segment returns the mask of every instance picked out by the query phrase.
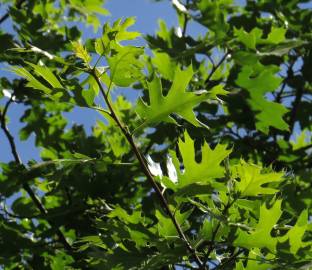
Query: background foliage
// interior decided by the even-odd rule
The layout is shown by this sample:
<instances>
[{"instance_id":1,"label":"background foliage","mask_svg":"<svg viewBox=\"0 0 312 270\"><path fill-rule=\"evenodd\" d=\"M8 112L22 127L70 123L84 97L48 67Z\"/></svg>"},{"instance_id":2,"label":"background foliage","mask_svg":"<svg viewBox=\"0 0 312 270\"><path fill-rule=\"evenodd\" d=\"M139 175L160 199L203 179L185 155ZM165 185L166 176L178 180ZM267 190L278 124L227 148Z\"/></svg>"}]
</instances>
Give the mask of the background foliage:
<instances>
[{"instance_id":1,"label":"background foliage","mask_svg":"<svg viewBox=\"0 0 312 270\"><path fill-rule=\"evenodd\" d=\"M135 18L126 18L102 25L98 17L109 14L100 0L20 1L4 1L9 12L0 18L1 24L10 17L15 35L2 29L0 33L0 61L18 77L11 79L1 76L1 128L6 139L1 144L9 144L13 161L1 163L0 188L1 203L0 222L0 265L5 269L245 269L310 269L312 257L311 236L311 149L311 68L312 63L311 40L311 10L304 7L308 1L291 0L250 1L241 6L230 0L200 0L172 1L180 23L175 29L167 27L161 19L156 33L145 36L146 47L135 46L135 41L141 34L135 31ZM8 119L7 113L13 102L26 109L20 121L25 124L19 132L19 139L26 140L34 133L41 161L31 160L26 164L20 159L13 134L8 130L8 121L15 122L19 119ZM89 133L82 125L69 125L65 115L76 107L82 107L102 116ZM81 41L77 22L92 25L99 33L97 39ZM195 37L187 30L190 22L200 23L206 30L205 35ZM121 87L140 94L138 101L117 93Z\"/></svg>"}]
</instances>

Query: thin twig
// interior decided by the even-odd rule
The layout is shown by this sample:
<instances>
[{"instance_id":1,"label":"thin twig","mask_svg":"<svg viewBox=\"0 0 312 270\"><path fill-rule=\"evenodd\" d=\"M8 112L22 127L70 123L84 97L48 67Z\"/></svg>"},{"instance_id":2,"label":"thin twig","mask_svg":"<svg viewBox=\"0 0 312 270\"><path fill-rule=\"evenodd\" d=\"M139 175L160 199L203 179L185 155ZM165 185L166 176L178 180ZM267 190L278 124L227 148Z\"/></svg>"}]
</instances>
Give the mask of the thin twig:
<instances>
[{"instance_id":1,"label":"thin twig","mask_svg":"<svg viewBox=\"0 0 312 270\"><path fill-rule=\"evenodd\" d=\"M215 64L213 58L212 59L211 55L208 54L207 56L213 67L214 68L215 68Z\"/></svg>"},{"instance_id":2,"label":"thin twig","mask_svg":"<svg viewBox=\"0 0 312 270\"><path fill-rule=\"evenodd\" d=\"M289 132L285 135L284 139L288 141L293 131L296 120L298 110L300 105L301 99L303 95L303 90L302 88L298 88L296 92L295 100L294 100L292 109L290 113L289 128Z\"/></svg>"},{"instance_id":3,"label":"thin twig","mask_svg":"<svg viewBox=\"0 0 312 270\"><path fill-rule=\"evenodd\" d=\"M282 96L287 84L287 77L288 79L292 77L293 73L293 67L296 61L293 61L289 66L287 70L287 76L283 78L283 83L280 90L277 95L275 99L275 102L280 103Z\"/></svg>"},{"instance_id":4,"label":"thin twig","mask_svg":"<svg viewBox=\"0 0 312 270\"><path fill-rule=\"evenodd\" d=\"M213 75L221 65L226 59L229 54L229 52L226 52L221 59L216 65L213 65L212 69L205 82L206 84L209 83L210 80Z\"/></svg>"},{"instance_id":5,"label":"thin twig","mask_svg":"<svg viewBox=\"0 0 312 270\"><path fill-rule=\"evenodd\" d=\"M146 163L145 159L138 148L132 136L127 127L122 124L119 118L115 112L110 102L107 94L109 91L105 92L101 82L97 76L96 72L93 69L92 73L99 86L101 92L109 110L112 118L118 126L126 138L128 142L131 146L139 162L143 172L150 183L152 187L159 199L164 209L173 223L176 229L179 236L185 243L187 248L189 252L193 255L196 262L199 267L202 267L202 263L195 250L191 245L183 231L174 215L171 211L168 203L154 179Z\"/></svg>"},{"instance_id":6,"label":"thin twig","mask_svg":"<svg viewBox=\"0 0 312 270\"><path fill-rule=\"evenodd\" d=\"M184 38L186 34L187 27L188 21L188 14L185 13L184 16L184 22L182 32L182 37ZM187 8L189 4L189 0L187 0L186 2L186 6Z\"/></svg>"},{"instance_id":7,"label":"thin twig","mask_svg":"<svg viewBox=\"0 0 312 270\"><path fill-rule=\"evenodd\" d=\"M280 90L276 96L275 101L275 102L280 103L282 96L283 93L287 84L286 79L284 79L284 81L282 85Z\"/></svg>"},{"instance_id":8,"label":"thin twig","mask_svg":"<svg viewBox=\"0 0 312 270\"><path fill-rule=\"evenodd\" d=\"M233 261L235 261L240 254L244 252L244 250L238 250L238 251L226 260L220 264L215 268L215 270L220 269L221 269L226 265L232 262Z\"/></svg>"}]
</instances>

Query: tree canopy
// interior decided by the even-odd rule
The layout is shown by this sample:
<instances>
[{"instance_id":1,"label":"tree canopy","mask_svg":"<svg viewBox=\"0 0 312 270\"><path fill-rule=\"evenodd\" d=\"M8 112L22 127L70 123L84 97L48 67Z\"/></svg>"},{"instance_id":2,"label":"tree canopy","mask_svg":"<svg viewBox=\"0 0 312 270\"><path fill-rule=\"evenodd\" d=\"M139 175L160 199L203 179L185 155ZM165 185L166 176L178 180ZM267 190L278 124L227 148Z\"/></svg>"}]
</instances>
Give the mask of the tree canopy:
<instances>
[{"instance_id":1,"label":"tree canopy","mask_svg":"<svg viewBox=\"0 0 312 270\"><path fill-rule=\"evenodd\" d=\"M310 269L312 265L312 233L311 216L312 194L312 109L312 50L312 10L308 0L248 0L244 3L231 0L171 0L177 16L177 26L171 29L160 17L158 30L145 36L136 30L136 18L130 17L108 22L109 12L101 0L26 0L1 1L6 11L0 17L0 24L9 22L11 29L0 28L0 57L1 65L0 92L1 150L6 144L12 153L10 162L0 162L0 269L115 269L202 269L219 270ZM91 129L68 121L67 114L78 108L99 116ZM31 135L35 137L35 145L41 159L24 162L19 156L23 151L15 142L29 140ZM93 26L98 38L85 40L79 24ZM9 119L9 111L18 108L24 111L21 119ZM196 23L204 29L204 35L194 35L188 25ZM10 131L9 126L20 121L23 125L18 133ZM137 38L144 39L143 45L138 46ZM15 75L8 78L7 71Z\"/></svg>"}]
</instances>

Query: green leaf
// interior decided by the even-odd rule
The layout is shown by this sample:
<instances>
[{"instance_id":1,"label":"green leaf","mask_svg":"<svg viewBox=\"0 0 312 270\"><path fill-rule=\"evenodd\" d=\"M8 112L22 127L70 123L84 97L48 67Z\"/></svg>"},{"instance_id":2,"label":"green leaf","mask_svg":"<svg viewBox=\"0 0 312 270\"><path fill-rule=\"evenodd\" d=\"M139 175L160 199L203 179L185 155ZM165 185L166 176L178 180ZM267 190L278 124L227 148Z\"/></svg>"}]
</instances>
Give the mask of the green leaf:
<instances>
[{"instance_id":1,"label":"green leaf","mask_svg":"<svg viewBox=\"0 0 312 270\"><path fill-rule=\"evenodd\" d=\"M285 41L285 35L287 30L283 28L277 28L273 27L270 32L267 39L265 41L269 43L276 44L280 43Z\"/></svg>"},{"instance_id":2,"label":"green leaf","mask_svg":"<svg viewBox=\"0 0 312 270\"><path fill-rule=\"evenodd\" d=\"M77 241L75 243L80 245L79 248L78 250L81 251L83 251L92 246L100 247L101 248L106 249L107 247L105 243L103 243L103 240L98 235L94 235L92 236L85 236L81 238ZM79 244L83 244L81 245Z\"/></svg>"},{"instance_id":3,"label":"green leaf","mask_svg":"<svg viewBox=\"0 0 312 270\"><path fill-rule=\"evenodd\" d=\"M304 147L306 147L311 144L310 139L309 141L310 136L309 135L309 131L306 129L304 129L301 133L296 136L294 140L290 141L290 143L292 146L292 148L294 151Z\"/></svg>"},{"instance_id":4,"label":"green leaf","mask_svg":"<svg viewBox=\"0 0 312 270\"><path fill-rule=\"evenodd\" d=\"M151 61L152 61L153 65L156 67L159 72L165 79L172 80L174 79L174 75L176 68L176 63L170 57L167 53L157 52L153 52L154 56Z\"/></svg>"},{"instance_id":5,"label":"green leaf","mask_svg":"<svg viewBox=\"0 0 312 270\"><path fill-rule=\"evenodd\" d=\"M283 43L285 40L285 34L287 30L283 28L278 28L272 27L271 31L266 39L262 39L263 31L257 27L252 29L249 33L247 32L243 29L238 29L234 28L234 33L238 40L239 41L244 44L247 48L254 50L256 50L256 45L259 44L276 44Z\"/></svg>"},{"instance_id":6,"label":"green leaf","mask_svg":"<svg viewBox=\"0 0 312 270\"><path fill-rule=\"evenodd\" d=\"M260 64L252 66L244 66L239 74L237 79L236 84L242 87L247 90L250 96L248 100L249 104L251 105L252 109L259 113L255 114L257 119L256 128L267 134L270 126L274 127L281 130L288 130L288 124L282 119L287 110L282 104L280 104L266 100L264 96L267 92L271 92L276 90L281 83L282 79L275 76L274 73L279 69L275 66L264 66Z\"/></svg>"},{"instance_id":7,"label":"green leaf","mask_svg":"<svg viewBox=\"0 0 312 270\"><path fill-rule=\"evenodd\" d=\"M150 105L148 105L141 99L139 99L136 110L139 115L144 121L140 128L150 125L155 125L162 121L176 124L176 121L169 115L174 113L182 117L195 126L206 126L197 119L192 109L208 98L208 94L206 93L197 94L193 92L186 92L185 90L193 75L192 67L190 65L186 70L182 70L178 67L175 73L172 85L167 95L163 97L162 90L161 79L155 75L152 81L148 83Z\"/></svg>"},{"instance_id":8,"label":"green leaf","mask_svg":"<svg viewBox=\"0 0 312 270\"><path fill-rule=\"evenodd\" d=\"M279 57L289 53L288 52L292 49L303 45L307 43L306 42L299 39L294 39L296 40L287 40L284 42L279 44L275 44L271 46L266 46L265 48L261 48L261 50L257 52L257 55L260 56L268 56L272 55L279 56Z\"/></svg>"},{"instance_id":9,"label":"green leaf","mask_svg":"<svg viewBox=\"0 0 312 270\"><path fill-rule=\"evenodd\" d=\"M205 219L201 228L200 227L199 235L200 239L201 239L209 241L212 239L213 231L214 231L213 224L212 222L207 219Z\"/></svg>"},{"instance_id":10,"label":"green leaf","mask_svg":"<svg viewBox=\"0 0 312 270\"><path fill-rule=\"evenodd\" d=\"M87 105L87 106L92 107L94 104L94 100L97 95L98 95L99 91L99 87L96 81L92 75L90 75L81 83L81 87L82 86L88 85L88 89L86 89L82 90L81 94L85 101Z\"/></svg>"},{"instance_id":11,"label":"green leaf","mask_svg":"<svg viewBox=\"0 0 312 270\"><path fill-rule=\"evenodd\" d=\"M141 33L137 32L131 32L127 31L128 28L133 25L136 21L135 17L131 17L127 18L123 21L120 19L116 21L113 25L112 30L117 32L115 38L116 41L118 42L126 40L132 40L137 38L137 37L141 36Z\"/></svg>"},{"instance_id":12,"label":"green leaf","mask_svg":"<svg viewBox=\"0 0 312 270\"><path fill-rule=\"evenodd\" d=\"M253 164L246 163L245 161L241 160L240 164L236 165L234 168L234 175L240 179L240 181L235 183L235 188L239 193L241 197L248 196L256 196L266 194L273 194L279 191L273 188L267 187L263 187L263 185L274 182L279 182L283 181L284 173L275 173L277 172L263 173L262 168Z\"/></svg>"},{"instance_id":13,"label":"green leaf","mask_svg":"<svg viewBox=\"0 0 312 270\"><path fill-rule=\"evenodd\" d=\"M282 242L289 240L290 246L290 252L294 254L296 254L300 248L303 248L307 246L311 246L312 245L311 241L309 242L303 242L302 239L308 227L308 210L304 210L300 215L297 220L296 224L287 232L287 234L279 238L279 241Z\"/></svg>"},{"instance_id":14,"label":"green leaf","mask_svg":"<svg viewBox=\"0 0 312 270\"><path fill-rule=\"evenodd\" d=\"M237 237L234 241L234 245L247 248L249 249L254 248L265 248L269 249L273 254L275 251L277 242L277 238L273 238L271 235L271 232L274 226L282 215L281 205L282 201L278 199L271 208L267 208L264 203L260 208L260 213L259 220L254 230L249 233L240 229L238 229Z\"/></svg>"},{"instance_id":15,"label":"green leaf","mask_svg":"<svg viewBox=\"0 0 312 270\"><path fill-rule=\"evenodd\" d=\"M177 230L172 221L169 217L163 215L161 211L157 210L156 211L156 217L158 220L158 224L157 224L159 235L166 238L171 238L173 237L178 238L179 236ZM180 225L183 231L187 230L189 228L189 224L187 221L187 219L191 214L193 210L191 208L190 210L183 213L179 212L181 211L176 211L175 216L177 221Z\"/></svg>"},{"instance_id":16,"label":"green leaf","mask_svg":"<svg viewBox=\"0 0 312 270\"><path fill-rule=\"evenodd\" d=\"M117 86L126 87L139 80L143 78L143 75L141 71L144 66L144 64L140 57L144 52L144 48L136 47L126 46L128 47L119 47L117 52L118 53L111 57L107 57L107 60L110 67L110 75L111 81L115 83Z\"/></svg>"},{"instance_id":17,"label":"green leaf","mask_svg":"<svg viewBox=\"0 0 312 270\"><path fill-rule=\"evenodd\" d=\"M224 89L222 85L219 85L215 86L213 88L209 89L209 97L213 99L218 99L216 100L220 99L217 97L220 95L225 96L229 94L229 92Z\"/></svg>"},{"instance_id":18,"label":"green leaf","mask_svg":"<svg viewBox=\"0 0 312 270\"><path fill-rule=\"evenodd\" d=\"M69 3L74 2L76 2L71 4L71 7L76 10L82 15L85 17L85 21L87 25L92 25L95 33L97 30L101 24L100 20L97 14L104 15L108 15L109 13L107 10L101 7L102 3L96 0L79 1L71 0ZM65 2L67 5L68 7L68 2Z\"/></svg>"},{"instance_id":19,"label":"green leaf","mask_svg":"<svg viewBox=\"0 0 312 270\"><path fill-rule=\"evenodd\" d=\"M249 252L247 262L247 264L245 268L241 260L236 264L235 270L265 270L270 269L270 268L272 265L273 264L265 263L265 259L269 259L270 256L265 256L258 250L260 249L253 249Z\"/></svg>"},{"instance_id":20,"label":"green leaf","mask_svg":"<svg viewBox=\"0 0 312 270\"><path fill-rule=\"evenodd\" d=\"M28 62L26 62L27 64L31 66L36 74L44 79L54 88L63 88L62 84L60 82L50 69L48 67L44 66L35 65L35 64Z\"/></svg>"},{"instance_id":21,"label":"green leaf","mask_svg":"<svg viewBox=\"0 0 312 270\"><path fill-rule=\"evenodd\" d=\"M141 211L133 211L133 212L130 216L124 209L119 206L116 206L107 216L111 218L117 217L117 218L126 223L137 224L141 221L142 217L141 216Z\"/></svg>"},{"instance_id":22,"label":"green leaf","mask_svg":"<svg viewBox=\"0 0 312 270\"><path fill-rule=\"evenodd\" d=\"M84 6L82 6L88 10L88 11L100 14L106 16L110 14L110 12L106 9L100 6L103 4L103 1L99 0L96 1L92 0L94 1L85 1L84 3L83 1ZM86 6L86 2L89 4L87 5Z\"/></svg>"},{"instance_id":23,"label":"green leaf","mask_svg":"<svg viewBox=\"0 0 312 270\"><path fill-rule=\"evenodd\" d=\"M95 48L96 52L100 55L107 55L112 49L115 50L119 50L121 46L120 43L122 41L135 39L141 35L139 32L131 32L127 31L127 27L128 28L135 23L135 18L133 17L129 17L131 18L126 18L123 22L121 18L114 22L112 26L109 25L109 23L105 23L103 27L103 33L101 38L96 39L95 44Z\"/></svg>"},{"instance_id":24,"label":"green leaf","mask_svg":"<svg viewBox=\"0 0 312 270\"><path fill-rule=\"evenodd\" d=\"M74 261L73 257L69 255L62 251L60 251L58 250L55 255L56 256L48 256L51 262L50 266L51 268L51 270L59 270L66 269L70 264L74 262Z\"/></svg>"},{"instance_id":25,"label":"green leaf","mask_svg":"<svg viewBox=\"0 0 312 270\"><path fill-rule=\"evenodd\" d=\"M246 89L252 94L252 91L257 92L260 94L265 94L263 93L274 91L280 84L282 79L277 77L274 75L279 69L275 66L269 66L255 65L253 66L244 66L238 76L236 83L240 86L244 87Z\"/></svg>"},{"instance_id":26,"label":"green leaf","mask_svg":"<svg viewBox=\"0 0 312 270\"><path fill-rule=\"evenodd\" d=\"M247 48L256 50L256 47L257 41L261 40L262 32L262 30L258 28L254 28L253 30L248 33L243 29L238 29L234 28L234 33L235 35L241 43L243 43Z\"/></svg>"},{"instance_id":27,"label":"green leaf","mask_svg":"<svg viewBox=\"0 0 312 270\"><path fill-rule=\"evenodd\" d=\"M88 53L86 49L81 43L77 41L73 41L72 44L72 46L76 56L84 61L85 64L88 64L92 59L90 55Z\"/></svg>"},{"instance_id":28,"label":"green leaf","mask_svg":"<svg viewBox=\"0 0 312 270\"><path fill-rule=\"evenodd\" d=\"M190 137L186 132L184 135L186 141L179 140L178 144L180 152L182 157L185 170L183 173L180 170L180 165L178 160L173 151L171 155L173 159L173 162L177 171L178 179L178 184L179 188L192 184L196 183L203 184L212 184L213 179L223 177L225 172L224 168L220 164L232 151L227 149L227 145L218 144L214 149L211 149L207 143L204 144L201 150L201 163L196 162L195 158L196 152L195 154L194 143Z\"/></svg>"},{"instance_id":29,"label":"green leaf","mask_svg":"<svg viewBox=\"0 0 312 270\"><path fill-rule=\"evenodd\" d=\"M227 32L229 28L229 25L226 20L227 10L227 9L231 4L231 0L218 1L208 0L199 0L201 1L197 1L197 5L202 14L201 18L199 20L202 24L206 26L214 32L217 39L222 39L226 37Z\"/></svg>"},{"instance_id":30,"label":"green leaf","mask_svg":"<svg viewBox=\"0 0 312 270\"><path fill-rule=\"evenodd\" d=\"M205 195L210 194L214 191L213 190L212 186L208 184L197 183L193 183L180 188L179 189L175 194L175 196L179 196L184 198L187 197L192 197L198 195ZM174 187L174 185L172 181L171 182L173 185L173 189Z\"/></svg>"},{"instance_id":31,"label":"green leaf","mask_svg":"<svg viewBox=\"0 0 312 270\"><path fill-rule=\"evenodd\" d=\"M124 155L129 152L129 146L125 138L120 131L113 122L109 118L108 123L108 125L106 125L101 121L97 121L97 125L96 128L100 130L98 131L105 136L110 146L112 151L114 154L116 158L120 158Z\"/></svg>"},{"instance_id":32,"label":"green leaf","mask_svg":"<svg viewBox=\"0 0 312 270\"><path fill-rule=\"evenodd\" d=\"M24 78L28 81L27 86L35 89L43 91L44 93L49 94L53 91L52 90L44 85L39 81L30 73L24 68L18 67L10 67L10 71L11 71L20 76Z\"/></svg>"},{"instance_id":33,"label":"green leaf","mask_svg":"<svg viewBox=\"0 0 312 270\"><path fill-rule=\"evenodd\" d=\"M20 197L19 196L13 203L11 207L15 214L28 217L27 216L31 217L39 213L38 212L38 211L30 198Z\"/></svg>"}]
</instances>

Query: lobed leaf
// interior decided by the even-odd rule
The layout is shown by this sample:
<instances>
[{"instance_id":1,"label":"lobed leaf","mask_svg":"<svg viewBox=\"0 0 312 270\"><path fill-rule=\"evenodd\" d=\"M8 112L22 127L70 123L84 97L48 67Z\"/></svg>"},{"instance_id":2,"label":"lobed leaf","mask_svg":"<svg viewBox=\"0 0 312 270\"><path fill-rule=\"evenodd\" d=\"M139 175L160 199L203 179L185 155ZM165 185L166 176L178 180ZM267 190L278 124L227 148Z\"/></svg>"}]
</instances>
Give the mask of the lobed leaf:
<instances>
[{"instance_id":1,"label":"lobed leaf","mask_svg":"<svg viewBox=\"0 0 312 270\"><path fill-rule=\"evenodd\" d=\"M260 213L259 220L253 232L248 232L241 230L243 229L238 229L237 233L237 237L234 241L234 245L250 249L255 248L266 248L274 253L276 249L276 246L278 239L271 236L271 232L273 228L276 224L282 214L281 206L282 200L277 200L271 208L267 208L264 203L260 208Z\"/></svg>"},{"instance_id":2,"label":"lobed leaf","mask_svg":"<svg viewBox=\"0 0 312 270\"><path fill-rule=\"evenodd\" d=\"M235 188L239 193L241 197L248 196L255 196L267 194L275 194L278 190L273 188L267 187L262 186L269 183L278 182L276 183L283 181L284 173L278 173L274 172L266 173L262 173L262 168L253 164L246 163L245 161L241 160L240 164L234 167L234 175L241 180L235 182Z\"/></svg>"},{"instance_id":3,"label":"lobed leaf","mask_svg":"<svg viewBox=\"0 0 312 270\"><path fill-rule=\"evenodd\" d=\"M148 87L150 104L148 105L141 99L138 101L136 110L139 115L144 121L140 128L150 125L155 125L163 121L176 124L176 121L169 115L174 113L182 117L195 126L202 126L206 127L206 125L199 121L196 117L192 109L210 96L206 92L198 94L194 92L186 92L185 90L193 75L192 67L190 66L185 70L181 70L179 67L176 69L172 85L167 95L163 97L161 81L160 78L155 75L152 81L148 83Z\"/></svg>"}]
</instances>

